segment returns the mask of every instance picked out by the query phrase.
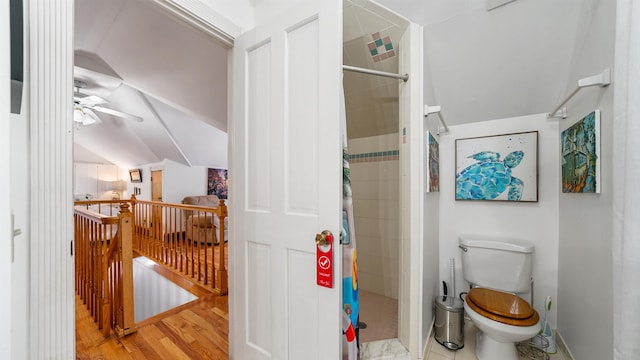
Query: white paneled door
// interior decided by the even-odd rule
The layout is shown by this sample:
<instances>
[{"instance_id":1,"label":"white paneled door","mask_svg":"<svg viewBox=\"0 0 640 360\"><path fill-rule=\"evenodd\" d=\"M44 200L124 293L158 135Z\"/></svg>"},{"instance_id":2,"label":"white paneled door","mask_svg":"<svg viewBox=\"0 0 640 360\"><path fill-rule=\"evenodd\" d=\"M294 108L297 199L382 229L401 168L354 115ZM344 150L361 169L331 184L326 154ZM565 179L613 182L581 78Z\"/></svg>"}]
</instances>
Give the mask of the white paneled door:
<instances>
[{"instance_id":1,"label":"white paneled door","mask_svg":"<svg viewBox=\"0 0 640 360\"><path fill-rule=\"evenodd\" d=\"M231 359L339 359L341 355L341 248L335 243L333 255L333 288L316 286L316 234L328 229L337 237L340 228L342 165L339 121L342 62L342 2L335 0L305 1L237 38L233 50L232 103L230 182L231 237L230 244L230 339Z\"/></svg>"}]
</instances>

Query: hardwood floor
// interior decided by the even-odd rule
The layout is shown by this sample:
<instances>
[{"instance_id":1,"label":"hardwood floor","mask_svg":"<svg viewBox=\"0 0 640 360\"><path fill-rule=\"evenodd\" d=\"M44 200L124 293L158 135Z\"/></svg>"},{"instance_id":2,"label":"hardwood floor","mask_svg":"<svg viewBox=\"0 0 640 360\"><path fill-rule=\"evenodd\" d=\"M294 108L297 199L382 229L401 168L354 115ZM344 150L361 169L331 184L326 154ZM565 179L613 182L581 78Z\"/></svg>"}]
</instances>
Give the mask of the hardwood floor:
<instances>
[{"instance_id":1,"label":"hardwood floor","mask_svg":"<svg viewBox=\"0 0 640 360\"><path fill-rule=\"evenodd\" d=\"M196 300L137 323L137 332L122 338L118 338L114 335L104 338L80 299L76 294L76 359L215 359L228 359L228 331L229 327L228 310L228 297L209 293L200 288L196 295L200 297ZM175 278L171 281L177 282Z\"/></svg>"}]
</instances>

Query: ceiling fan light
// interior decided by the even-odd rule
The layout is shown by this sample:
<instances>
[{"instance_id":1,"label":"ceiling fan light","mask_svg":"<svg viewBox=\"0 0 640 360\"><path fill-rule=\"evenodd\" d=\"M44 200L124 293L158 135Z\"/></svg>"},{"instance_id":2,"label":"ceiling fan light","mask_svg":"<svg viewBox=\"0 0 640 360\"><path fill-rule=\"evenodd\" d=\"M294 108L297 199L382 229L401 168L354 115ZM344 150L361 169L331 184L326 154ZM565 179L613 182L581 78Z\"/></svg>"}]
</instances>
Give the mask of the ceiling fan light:
<instances>
[{"instance_id":1,"label":"ceiling fan light","mask_svg":"<svg viewBox=\"0 0 640 360\"><path fill-rule=\"evenodd\" d=\"M83 120L82 123L84 125L90 125L96 123L96 120L89 116L87 116L85 115Z\"/></svg>"},{"instance_id":2,"label":"ceiling fan light","mask_svg":"<svg viewBox=\"0 0 640 360\"><path fill-rule=\"evenodd\" d=\"M73 115L73 119L75 122L79 122L82 123L85 121L86 115L80 108L76 107L74 109Z\"/></svg>"}]
</instances>

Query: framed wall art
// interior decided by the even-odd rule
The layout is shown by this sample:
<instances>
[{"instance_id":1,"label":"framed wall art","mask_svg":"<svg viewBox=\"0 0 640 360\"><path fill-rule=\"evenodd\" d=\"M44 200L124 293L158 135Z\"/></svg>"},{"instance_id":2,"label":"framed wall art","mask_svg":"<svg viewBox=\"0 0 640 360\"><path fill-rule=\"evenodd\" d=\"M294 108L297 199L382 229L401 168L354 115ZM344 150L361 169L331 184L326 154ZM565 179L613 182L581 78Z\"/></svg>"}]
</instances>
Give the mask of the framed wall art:
<instances>
[{"instance_id":1,"label":"framed wall art","mask_svg":"<svg viewBox=\"0 0 640 360\"><path fill-rule=\"evenodd\" d=\"M437 141L430 132L427 132L427 147L426 145L427 153L427 171L426 182L427 180L426 188L427 192L439 192L439 145Z\"/></svg>"},{"instance_id":2,"label":"framed wall art","mask_svg":"<svg viewBox=\"0 0 640 360\"><path fill-rule=\"evenodd\" d=\"M538 202L538 176L537 172L538 162L538 131L526 132L460 139L456 139L455 180L455 200L482 200L501 201Z\"/></svg>"},{"instance_id":3,"label":"framed wall art","mask_svg":"<svg viewBox=\"0 0 640 360\"><path fill-rule=\"evenodd\" d=\"M228 191L227 169L208 168L208 174L207 191L208 195L216 195L220 199L227 199Z\"/></svg>"},{"instance_id":4,"label":"framed wall art","mask_svg":"<svg viewBox=\"0 0 640 360\"><path fill-rule=\"evenodd\" d=\"M595 110L565 130L561 134L561 139L562 189L562 193L600 193L600 110Z\"/></svg>"},{"instance_id":5,"label":"framed wall art","mask_svg":"<svg viewBox=\"0 0 640 360\"><path fill-rule=\"evenodd\" d=\"M129 171L130 177L130 181L133 183L141 183L142 181L142 174L141 169L132 169L130 170Z\"/></svg>"}]
</instances>

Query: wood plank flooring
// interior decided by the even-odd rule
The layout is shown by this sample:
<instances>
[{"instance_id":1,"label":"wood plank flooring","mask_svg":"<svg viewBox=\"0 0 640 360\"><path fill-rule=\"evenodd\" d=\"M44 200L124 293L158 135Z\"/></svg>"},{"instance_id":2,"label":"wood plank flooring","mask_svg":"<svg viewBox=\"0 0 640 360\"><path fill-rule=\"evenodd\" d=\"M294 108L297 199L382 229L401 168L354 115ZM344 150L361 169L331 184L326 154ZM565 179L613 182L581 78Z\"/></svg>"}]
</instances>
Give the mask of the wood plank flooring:
<instances>
[{"instance_id":1,"label":"wood plank flooring","mask_svg":"<svg viewBox=\"0 0 640 360\"><path fill-rule=\"evenodd\" d=\"M229 327L228 310L228 296L218 296L200 288L196 292L192 287L190 291L200 298L191 302L137 323L137 332L120 339L114 335L104 338L80 298L76 295L76 359L228 359L228 331ZM165 277L175 277L171 281L178 282L174 275L164 273ZM186 287L184 283L179 285Z\"/></svg>"},{"instance_id":2,"label":"wood plank flooring","mask_svg":"<svg viewBox=\"0 0 640 360\"><path fill-rule=\"evenodd\" d=\"M80 299L76 295L76 359L228 359L228 297L210 294L162 314L145 320L137 324L138 332L119 339L114 335L105 339L98 329Z\"/></svg>"}]
</instances>

